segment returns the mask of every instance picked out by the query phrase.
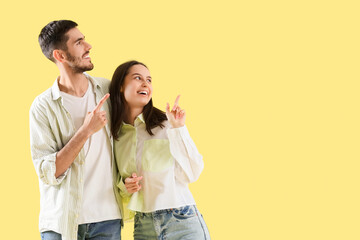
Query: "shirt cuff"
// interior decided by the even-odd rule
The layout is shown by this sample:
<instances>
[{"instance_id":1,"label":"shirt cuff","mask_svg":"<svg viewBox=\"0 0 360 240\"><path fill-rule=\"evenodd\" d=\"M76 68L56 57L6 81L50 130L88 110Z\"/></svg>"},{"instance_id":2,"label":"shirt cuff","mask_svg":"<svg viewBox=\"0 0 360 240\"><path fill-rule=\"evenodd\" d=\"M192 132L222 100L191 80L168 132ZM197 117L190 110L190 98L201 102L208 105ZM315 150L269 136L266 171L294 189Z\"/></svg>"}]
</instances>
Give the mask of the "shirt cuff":
<instances>
[{"instance_id":1,"label":"shirt cuff","mask_svg":"<svg viewBox=\"0 0 360 240\"><path fill-rule=\"evenodd\" d=\"M56 178L55 176L56 170L56 156L57 152L56 152L45 157L42 164L42 173L43 173L41 177L43 181L47 184L52 185L58 185L61 183L68 173L70 169L69 167L63 174L62 174Z\"/></svg>"},{"instance_id":2,"label":"shirt cuff","mask_svg":"<svg viewBox=\"0 0 360 240\"><path fill-rule=\"evenodd\" d=\"M123 198L130 198L131 194L128 192L124 183L121 176L119 178L118 177L117 186L120 190L120 196Z\"/></svg>"},{"instance_id":3,"label":"shirt cuff","mask_svg":"<svg viewBox=\"0 0 360 240\"><path fill-rule=\"evenodd\" d=\"M190 137L190 135L186 126L185 124L184 126L177 128L169 128L167 129L168 137L171 138L176 138L177 136L181 136L182 138L186 138L185 139Z\"/></svg>"}]
</instances>

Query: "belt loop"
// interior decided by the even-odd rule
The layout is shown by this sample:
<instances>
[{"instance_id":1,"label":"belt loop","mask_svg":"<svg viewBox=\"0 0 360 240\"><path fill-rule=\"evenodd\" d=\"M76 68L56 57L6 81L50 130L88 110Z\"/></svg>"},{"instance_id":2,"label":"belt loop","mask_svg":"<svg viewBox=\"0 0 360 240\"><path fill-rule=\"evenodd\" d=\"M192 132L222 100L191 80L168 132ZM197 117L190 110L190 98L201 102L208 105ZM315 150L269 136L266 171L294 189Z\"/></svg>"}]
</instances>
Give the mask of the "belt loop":
<instances>
[{"instance_id":1,"label":"belt loop","mask_svg":"<svg viewBox=\"0 0 360 240\"><path fill-rule=\"evenodd\" d=\"M197 205L193 205L190 207L192 207L198 217L200 215L198 210L196 206Z\"/></svg>"}]
</instances>

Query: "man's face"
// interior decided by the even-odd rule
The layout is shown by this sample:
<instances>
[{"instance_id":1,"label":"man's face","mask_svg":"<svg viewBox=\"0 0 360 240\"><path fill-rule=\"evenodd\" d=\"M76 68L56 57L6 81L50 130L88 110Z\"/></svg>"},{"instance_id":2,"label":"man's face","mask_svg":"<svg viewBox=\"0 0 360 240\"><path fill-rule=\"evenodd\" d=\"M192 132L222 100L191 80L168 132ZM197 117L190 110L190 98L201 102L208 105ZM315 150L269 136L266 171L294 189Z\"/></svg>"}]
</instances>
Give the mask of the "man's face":
<instances>
[{"instance_id":1,"label":"man's face","mask_svg":"<svg viewBox=\"0 0 360 240\"><path fill-rule=\"evenodd\" d=\"M67 34L69 38L66 44L67 46L67 51L65 51L66 55L66 61L68 65L72 68L75 73L81 73L87 71L92 70L94 66L91 61L91 59L89 55L89 51L92 47L90 44L85 41L85 37L84 36L77 28L73 28L68 31Z\"/></svg>"}]
</instances>

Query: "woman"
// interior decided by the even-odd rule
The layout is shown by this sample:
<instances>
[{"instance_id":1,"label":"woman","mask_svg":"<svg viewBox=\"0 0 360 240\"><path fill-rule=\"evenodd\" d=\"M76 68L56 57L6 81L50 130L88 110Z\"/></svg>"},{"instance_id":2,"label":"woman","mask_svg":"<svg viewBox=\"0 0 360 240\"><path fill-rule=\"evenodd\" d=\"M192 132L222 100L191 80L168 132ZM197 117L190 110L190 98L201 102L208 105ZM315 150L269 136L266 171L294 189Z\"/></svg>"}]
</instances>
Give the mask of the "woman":
<instances>
[{"instance_id":1,"label":"woman","mask_svg":"<svg viewBox=\"0 0 360 240\"><path fill-rule=\"evenodd\" d=\"M185 111L180 108L178 104L180 95L176 99L171 111L168 103L166 107L166 113L154 107L152 101L152 80L148 68L142 63L135 61L129 61L119 66L114 73L110 87L110 98L112 107L111 120L111 130L114 137L114 152L120 175L118 183L125 207L135 213L134 234L134 239L138 240L143 239L210 239L208 230L202 216L196 208L195 202L189 189L188 184L197 180L203 168L202 156L198 152L195 145L190 136L185 125Z\"/></svg>"}]
</instances>

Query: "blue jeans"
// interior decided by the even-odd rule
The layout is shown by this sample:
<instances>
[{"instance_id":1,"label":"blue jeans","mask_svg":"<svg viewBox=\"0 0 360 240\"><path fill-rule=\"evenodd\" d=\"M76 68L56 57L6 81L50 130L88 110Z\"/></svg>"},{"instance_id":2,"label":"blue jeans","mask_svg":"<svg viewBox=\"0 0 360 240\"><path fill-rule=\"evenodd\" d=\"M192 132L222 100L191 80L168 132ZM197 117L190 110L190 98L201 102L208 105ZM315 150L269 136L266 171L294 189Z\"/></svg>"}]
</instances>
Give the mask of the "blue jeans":
<instances>
[{"instance_id":1,"label":"blue jeans","mask_svg":"<svg viewBox=\"0 0 360 240\"><path fill-rule=\"evenodd\" d=\"M161 210L149 213L143 213L137 212L135 216L134 225L134 240L206 240L210 240L209 232L202 216L194 204L193 206L186 206L178 208Z\"/></svg>"},{"instance_id":2,"label":"blue jeans","mask_svg":"<svg viewBox=\"0 0 360 240\"><path fill-rule=\"evenodd\" d=\"M83 240L87 239L96 240L121 240L121 220L117 219L118 220L112 220L94 223L82 224L78 226L78 240ZM62 240L61 235L55 232L51 231L41 232L41 240Z\"/></svg>"}]
</instances>

